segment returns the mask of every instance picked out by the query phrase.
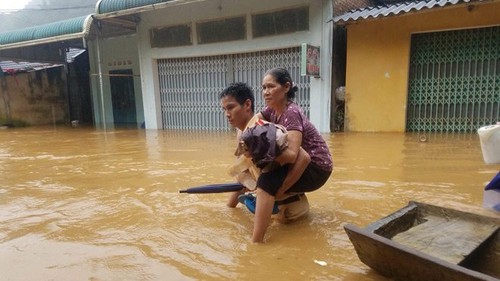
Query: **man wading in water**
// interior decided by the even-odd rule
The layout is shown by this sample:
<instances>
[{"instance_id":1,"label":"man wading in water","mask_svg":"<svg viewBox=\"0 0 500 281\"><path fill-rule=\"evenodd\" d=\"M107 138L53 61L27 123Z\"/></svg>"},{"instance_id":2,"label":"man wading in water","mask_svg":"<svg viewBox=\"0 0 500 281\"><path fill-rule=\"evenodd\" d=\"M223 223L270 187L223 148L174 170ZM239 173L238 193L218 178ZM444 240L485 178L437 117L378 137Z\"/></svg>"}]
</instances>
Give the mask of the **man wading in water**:
<instances>
[{"instance_id":1,"label":"man wading in water","mask_svg":"<svg viewBox=\"0 0 500 281\"><path fill-rule=\"evenodd\" d=\"M263 93L266 103L274 98L274 105L285 104L285 118L281 120L273 120L281 125L278 129L289 126L290 129L285 129L285 134L287 145L278 150L272 164L261 170L254 165L256 159L252 162L248 156L255 150L249 149L245 155L240 155L236 163L231 169L231 173L244 185L250 190L256 190L251 193L235 192L230 195L227 205L235 208L239 202L244 203L255 215L252 242L263 242L265 234L273 213L277 213L279 220L286 223L294 221L307 215L309 210L309 204L304 192L309 192L317 189L325 183L331 173L331 157L327 147L320 135L301 111L296 113L298 106L289 99L294 97L296 89L290 79L288 72L284 70L285 83L279 82L280 74L272 73L270 69L264 78L263 83ZM231 125L238 129L237 141L240 149L242 145L242 137L247 145L249 140L255 140L251 134L255 133L254 126L267 126L265 122L258 121L265 116L271 117L268 121L272 121L273 111L273 101L260 113L254 115L254 96L252 91L245 83L235 83L228 86L220 95L220 101L226 117ZM322 157L314 157L328 160L324 169L311 161L310 155L304 147L325 153ZM300 114L301 123L287 124L288 120L295 121L294 114ZM286 102L276 103L281 99L286 99Z\"/></svg>"}]
</instances>

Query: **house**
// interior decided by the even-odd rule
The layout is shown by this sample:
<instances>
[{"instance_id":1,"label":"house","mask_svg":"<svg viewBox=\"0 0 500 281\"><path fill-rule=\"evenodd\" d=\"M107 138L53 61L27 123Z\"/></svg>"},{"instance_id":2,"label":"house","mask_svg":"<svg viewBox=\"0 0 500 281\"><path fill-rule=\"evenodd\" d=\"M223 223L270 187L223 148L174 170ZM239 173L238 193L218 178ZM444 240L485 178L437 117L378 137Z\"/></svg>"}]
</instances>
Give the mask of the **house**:
<instances>
[{"instance_id":1,"label":"house","mask_svg":"<svg viewBox=\"0 0 500 281\"><path fill-rule=\"evenodd\" d=\"M306 1L302 0L280 1L236 1L232 0L184 1L164 1L144 0L133 3L102 0L97 6L94 21L101 27L99 36L91 37L88 42L92 62L91 67L93 73L100 73L97 77L128 75L128 90L120 89L115 95L112 88L123 83L118 79L102 79L102 83L92 83L102 88L103 96L99 96L100 89L94 88L94 108L104 108L105 115L97 116L100 123L106 124L133 117L118 114L113 100L129 100L130 104L124 111L130 113L135 106L137 123L144 121L147 129L198 129L227 130L229 127L220 109L218 94L229 82L244 81L253 87L257 97L257 110L263 106L259 88L263 74L269 68L280 66L290 70L300 89L297 101L320 131L330 131L331 61L332 23L328 21L332 14L331 1ZM303 43L318 47L321 53L319 77L300 75L301 47ZM127 92L127 97L116 97ZM113 35L122 32L120 36Z\"/></svg>"},{"instance_id":2,"label":"house","mask_svg":"<svg viewBox=\"0 0 500 281\"><path fill-rule=\"evenodd\" d=\"M85 51L84 40L89 28L89 17L80 17L72 19L13 31L0 33L0 64L2 68L0 82L0 122L15 125L29 124L34 125L42 125L67 123L71 120L77 119L84 123L92 123L92 109L90 103L90 95L88 78L88 56Z\"/></svg>"},{"instance_id":3,"label":"house","mask_svg":"<svg viewBox=\"0 0 500 281\"><path fill-rule=\"evenodd\" d=\"M61 49L81 45L88 50L90 87L94 125L106 128L120 126L138 127L144 124L146 129L191 129L228 130L229 126L220 109L218 94L230 82L243 81L252 86L257 96L257 110L265 106L259 91L263 74L267 69L279 66L289 69L300 90L296 100L321 132L330 132L332 64L332 1L314 0L263 1L219 0L156 0L122 1L103 0L97 3L95 13L71 25L71 20L58 26L68 26L57 35L55 27L49 28L53 36L5 43L0 41L0 56L5 57L29 55L39 59L57 56ZM317 68L320 72L313 75L302 75L303 46L314 47L320 54Z\"/></svg>"},{"instance_id":4,"label":"house","mask_svg":"<svg viewBox=\"0 0 500 281\"><path fill-rule=\"evenodd\" d=\"M404 132L419 131L442 132L472 132L485 125L493 124L500 120L500 1L446 0L404 2L400 1L376 1L378 5L352 10L332 18L337 27L344 27L347 35L345 118L345 130L361 132Z\"/></svg>"}]
</instances>

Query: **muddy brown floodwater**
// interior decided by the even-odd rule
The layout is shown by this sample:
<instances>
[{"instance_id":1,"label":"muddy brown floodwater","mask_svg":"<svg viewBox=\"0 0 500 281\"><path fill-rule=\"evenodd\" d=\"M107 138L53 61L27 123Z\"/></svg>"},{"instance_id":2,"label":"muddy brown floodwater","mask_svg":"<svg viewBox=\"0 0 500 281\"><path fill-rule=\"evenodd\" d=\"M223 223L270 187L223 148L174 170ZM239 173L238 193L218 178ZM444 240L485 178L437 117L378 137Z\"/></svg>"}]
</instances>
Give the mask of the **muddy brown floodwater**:
<instances>
[{"instance_id":1,"label":"muddy brown floodwater","mask_svg":"<svg viewBox=\"0 0 500 281\"><path fill-rule=\"evenodd\" d=\"M413 200L460 208L467 205L481 206L483 188L499 170L499 165L483 164L479 140L476 134L426 134L427 142L420 142L420 134L386 133L337 133L324 135L332 151L335 165L334 173L325 186L309 195L312 210L309 218L290 225L271 224L265 245L249 243L253 215L243 207L232 209L225 207L226 194L179 194L180 189L199 185L233 182L226 171L233 160L235 133L126 130L101 131L93 129L57 127L53 128L29 128L0 130L0 269L2 280L323 280L388 281L360 262L342 226L347 223L364 226L400 208Z\"/></svg>"}]
</instances>

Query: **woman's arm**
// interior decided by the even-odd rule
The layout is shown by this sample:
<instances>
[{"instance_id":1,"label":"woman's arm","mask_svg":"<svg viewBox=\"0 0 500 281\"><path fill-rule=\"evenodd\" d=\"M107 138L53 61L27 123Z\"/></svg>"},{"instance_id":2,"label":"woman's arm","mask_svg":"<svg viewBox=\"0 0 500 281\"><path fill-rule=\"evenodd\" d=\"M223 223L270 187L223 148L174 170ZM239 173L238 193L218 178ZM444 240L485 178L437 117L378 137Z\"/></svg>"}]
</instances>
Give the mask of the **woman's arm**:
<instances>
[{"instance_id":1,"label":"woman's arm","mask_svg":"<svg viewBox=\"0 0 500 281\"><path fill-rule=\"evenodd\" d=\"M293 130L289 131L287 136L288 146L275 160L281 165L290 164L290 168L286 177L282 185L278 190L275 196L277 201L281 198L292 185L296 183L310 162L310 157L308 153L301 147L302 139L302 134L300 131Z\"/></svg>"},{"instance_id":2,"label":"woman's arm","mask_svg":"<svg viewBox=\"0 0 500 281\"><path fill-rule=\"evenodd\" d=\"M281 187L278 190L275 196L276 200L282 200L283 196L290 187L297 182L311 161L309 154L302 148L300 148L296 161L293 163L288 171L288 173L283 182Z\"/></svg>"},{"instance_id":3,"label":"woman's arm","mask_svg":"<svg viewBox=\"0 0 500 281\"><path fill-rule=\"evenodd\" d=\"M301 146L302 140L302 134L300 131L292 130L293 131L288 131L287 136L288 147L277 157L276 156L276 160L280 165L291 164L295 163Z\"/></svg>"}]
</instances>

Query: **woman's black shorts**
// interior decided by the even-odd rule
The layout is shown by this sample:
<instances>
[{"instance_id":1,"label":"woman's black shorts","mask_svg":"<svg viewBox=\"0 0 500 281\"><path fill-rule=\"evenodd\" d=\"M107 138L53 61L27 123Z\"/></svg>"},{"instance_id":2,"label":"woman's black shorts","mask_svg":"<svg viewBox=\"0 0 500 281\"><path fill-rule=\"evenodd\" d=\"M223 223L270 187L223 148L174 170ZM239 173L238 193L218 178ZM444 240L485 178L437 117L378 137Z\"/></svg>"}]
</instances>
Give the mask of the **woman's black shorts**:
<instances>
[{"instance_id":1,"label":"woman's black shorts","mask_svg":"<svg viewBox=\"0 0 500 281\"><path fill-rule=\"evenodd\" d=\"M287 190L287 193L293 192L294 193L299 193L310 192L319 189L328 179L333 171L326 171L311 163L306 168L299 180ZM260 175L257 182L257 186L273 196L277 193L287 175L290 165L285 165Z\"/></svg>"}]
</instances>

